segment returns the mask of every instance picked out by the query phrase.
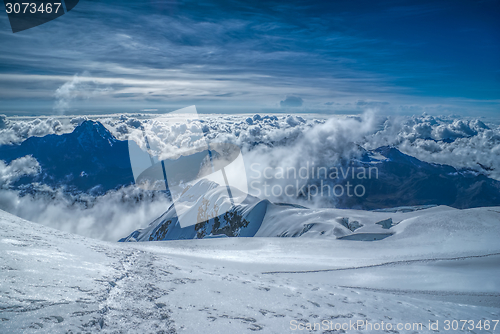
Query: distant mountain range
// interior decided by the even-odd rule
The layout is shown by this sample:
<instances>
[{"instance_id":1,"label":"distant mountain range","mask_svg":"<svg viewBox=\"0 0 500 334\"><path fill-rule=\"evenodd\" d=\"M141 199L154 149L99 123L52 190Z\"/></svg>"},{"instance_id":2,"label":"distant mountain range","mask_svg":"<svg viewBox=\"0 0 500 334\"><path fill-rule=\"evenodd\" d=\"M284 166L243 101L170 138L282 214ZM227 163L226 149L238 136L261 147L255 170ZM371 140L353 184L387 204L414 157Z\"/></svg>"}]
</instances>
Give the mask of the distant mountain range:
<instances>
[{"instance_id":1,"label":"distant mountain range","mask_svg":"<svg viewBox=\"0 0 500 334\"><path fill-rule=\"evenodd\" d=\"M426 205L446 205L458 208L465 208L500 205L500 182L471 170L458 170L450 166L427 163L405 154L393 147L381 147L372 151L362 150L361 158L343 162L344 166L369 168L375 166L378 171L378 177L364 180L356 180L357 184L362 184L366 190L366 195L362 197L351 197L345 196L332 199L331 204L339 208L376 209L403 206ZM29 138L20 144L0 146L0 159L7 163L27 155L33 156L40 163L41 171L38 175L22 177L11 186L17 189L25 189L35 182L53 187L63 187L71 193L86 192L94 194L102 194L110 190L133 184L134 180L130 162L127 141L117 140L101 123L88 120L76 127L72 133ZM337 184L345 184L349 179L338 179ZM311 185L320 180L310 180Z\"/></svg>"},{"instance_id":2,"label":"distant mountain range","mask_svg":"<svg viewBox=\"0 0 500 334\"><path fill-rule=\"evenodd\" d=\"M22 178L13 185L17 188L28 186L34 182L36 182L53 187L65 187L67 191L74 193L79 192L91 192L95 194L102 194L112 189L116 189L134 182L128 151L128 141L118 141L101 123L88 120L76 127L72 133L57 135L53 134L42 137L31 137L18 145L8 145L0 146L0 159L8 163L23 156L30 155L34 157L40 165L42 172L37 175Z\"/></svg>"},{"instance_id":3,"label":"distant mountain range","mask_svg":"<svg viewBox=\"0 0 500 334\"><path fill-rule=\"evenodd\" d=\"M359 166L366 171L371 167L377 167L378 177L373 173L371 178L356 180L355 183L363 185L366 191L366 196L361 197L351 196L344 196L336 198L335 206L342 208L353 208L369 210L394 207L421 205L445 205L461 209L500 205L500 182L475 171L466 169L458 170L452 166L429 163L417 159L401 152L394 147L384 146L371 151L361 149L363 153L361 159L354 159L344 163L344 168L350 167L356 170ZM351 179L341 179L339 184L344 185Z\"/></svg>"}]
</instances>

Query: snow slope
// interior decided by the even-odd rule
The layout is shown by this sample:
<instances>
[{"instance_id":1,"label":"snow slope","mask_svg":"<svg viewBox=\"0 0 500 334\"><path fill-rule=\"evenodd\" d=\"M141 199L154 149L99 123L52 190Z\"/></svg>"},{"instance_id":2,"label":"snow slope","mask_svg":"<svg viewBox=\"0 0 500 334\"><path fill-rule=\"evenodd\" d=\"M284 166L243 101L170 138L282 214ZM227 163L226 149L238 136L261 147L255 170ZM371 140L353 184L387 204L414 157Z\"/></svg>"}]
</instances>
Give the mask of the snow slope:
<instances>
[{"instance_id":1,"label":"snow slope","mask_svg":"<svg viewBox=\"0 0 500 334\"><path fill-rule=\"evenodd\" d=\"M418 212L393 227L395 235L376 242L323 238L227 238L136 243L108 243L66 233L26 221L0 211L0 333L11 333L278 333L309 332L291 330L290 322L315 323L325 320L342 324L358 320L389 323L423 323L422 329L402 332L431 333L428 323L438 321L442 332L444 320L492 320L500 318L500 249L499 236L500 208L484 208L461 210L439 207ZM352 211L350 215L368 219L373 214ZM333 333L321 330L311 332Z\"/></svg>"}]
</instances>

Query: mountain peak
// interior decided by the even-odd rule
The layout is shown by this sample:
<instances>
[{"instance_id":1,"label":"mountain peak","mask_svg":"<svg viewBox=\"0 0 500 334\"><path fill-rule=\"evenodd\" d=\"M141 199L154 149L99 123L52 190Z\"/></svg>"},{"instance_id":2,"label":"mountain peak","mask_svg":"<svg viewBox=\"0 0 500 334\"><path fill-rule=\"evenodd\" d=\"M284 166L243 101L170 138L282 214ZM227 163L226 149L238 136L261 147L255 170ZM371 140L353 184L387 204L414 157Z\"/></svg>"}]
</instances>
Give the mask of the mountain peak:
<instances>
[{"instance_id":1,"label":"mountain peak","mask_svg":"<svg viewBox=\"0 0 500 334\"><path fill-rule=\"evenodd\" d=\"M73 134L79 135L82 134L97 134L103 138L116 140L116 139L108 129L101 123L97 121L87 120L83 122L74 129Z\"/></svg>"},{"instance_id":2,"label":"mountain peak","mask_svg":"<svg viewBox=\"0 0 500 334\"><path fill-rule=\"evenodd\" d=\"M82 146L94 145L92 146L98 145L98 143L105 143L110 146L111 146L118 141L109 130L101 123L97 121L87 120L76 127L73 132L69 134L71 137L75 137Z\"/></svg>"}]
</instances>

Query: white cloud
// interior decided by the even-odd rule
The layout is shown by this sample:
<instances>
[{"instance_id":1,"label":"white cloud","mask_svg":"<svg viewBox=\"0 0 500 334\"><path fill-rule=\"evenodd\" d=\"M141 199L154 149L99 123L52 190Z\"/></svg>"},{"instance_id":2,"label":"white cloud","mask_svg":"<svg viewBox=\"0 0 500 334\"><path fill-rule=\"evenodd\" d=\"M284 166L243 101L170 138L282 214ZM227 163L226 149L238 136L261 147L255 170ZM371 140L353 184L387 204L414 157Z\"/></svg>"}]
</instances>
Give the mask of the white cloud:
<instances>
[{"instance_id":1,"label":"white cloud","mask_svg":"<svg viewBox=\"0 0 500 334\"><path fill-rule=\"evenodd\" d=\"M284 100L280 101L280 105L282 108L297 107L301 107L303 104L303 99L299 97L295 96L287 96Z\"/></svg>"},{"instance_id":2,"label":"white cloud","mask_svg":"<svg viewBox=\"0 0 500 334\"><path fill-rule=\"evenodd\" d=\"M371 149L385 145L395 146L405 153L427 162L450 165L459 168L469 168L483 173L495 179L500 180L500 135L500 128L493 124L489 126L480 120L474 119L459 119L455 117L436 117L425 115L424 116L393 118L386 121L383 129L370 136L364 147Z\"/></svg>"},{"instance_id":3,"label":"white cloud","mask_svg":"<svg viewBox=\"0 0 500 334\"><path fill-rule=\"evenodd\" d=\"M54 110L61 114L62 114L69 110L73 101L79 99L89 99L96 96L105 94L113 90L109 87L103 87L95 80L93 80L88 72L85 72L80 75L76 73L72 79L66 82L58 88L56 90L54 94L56 100L54 106Z\"/></svg>"},{"instance_id":4,"label":"white cloud","mask_svg":"<svg viewBox=\"0 0 500 334\"><path fill-rule=\"evenodd\" d=\"M28 175L35 175L40 172L40 168L39 164L37 160L30 156L25 156L12 161L8 164L1 160L0 161L0 189L6 189L12 183L16 181L23 176Z\"/></svg>"},{"instance_id":5,"label":"white cloud","mask_svg":"<svg viewBox=\"0 0 500 334\"><path fill-rule=\"evenodd\" d=\"M169 208L170 203L162 196L153 197L143 192L137 187L127 187L116 191L112 191L103 196L95 198L86 195L70 196L58 190L54 191L49 189L34 196L30 195L20 196L18 192L11 190L0 190L0 208L25 219L68 232L103 240L116 241L138 228L145 226Z\"/></svg>"},{"instance_id":6,"label":"white cloud","mask_svg":"<svg viewBox=\"0 0 500 334\"><path fill-rule=\"evenodd\" d=\"M44 119L39 118L31 119L26 119L4 118L4 127L0 127L0 145L13 144L19 143L30 137L36 136L39 137L51 134L60 134L70 132L74 129L75 124L71 124L68 119L52 117Z\"/></svg>"},{"instance_id":7,"label":"white cloud","mask_svg":"<svg viewBox=\"0 0 500 334\"><path fill-rule=\"evenodd\" d=\"M0 114L0 130L5 128L7 126L8 122L6 115Z\"/></svg>"}]
</instances>

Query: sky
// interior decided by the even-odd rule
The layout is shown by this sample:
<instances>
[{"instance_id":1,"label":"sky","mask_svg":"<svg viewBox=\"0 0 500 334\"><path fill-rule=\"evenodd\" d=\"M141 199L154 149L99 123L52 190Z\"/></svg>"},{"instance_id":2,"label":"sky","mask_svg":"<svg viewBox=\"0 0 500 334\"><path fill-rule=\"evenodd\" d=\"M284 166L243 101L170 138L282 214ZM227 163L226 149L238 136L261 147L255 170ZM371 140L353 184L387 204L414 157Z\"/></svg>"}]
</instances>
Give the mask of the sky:
<instances>
[{"instance_id":1,"label":"sky","mask_svg":"<svg viewBox=\"0 0 500 334\"><path fill-rule=\"evenodd\" d=\"M55 115L130 112L166 112L194 104L200 113L299 113L356 114L372 108L387 114L447 114L494 117L500 114L500 1L226 1L101 1L81 0L73 10L55 20L22 32L12 33L6 13L0 16L0 113L9 115Z\"/></svg>"}]
</instances>

